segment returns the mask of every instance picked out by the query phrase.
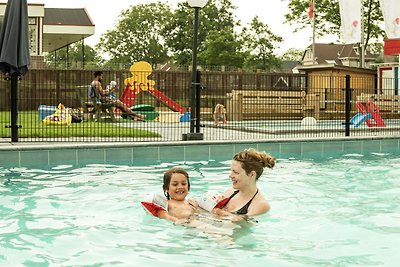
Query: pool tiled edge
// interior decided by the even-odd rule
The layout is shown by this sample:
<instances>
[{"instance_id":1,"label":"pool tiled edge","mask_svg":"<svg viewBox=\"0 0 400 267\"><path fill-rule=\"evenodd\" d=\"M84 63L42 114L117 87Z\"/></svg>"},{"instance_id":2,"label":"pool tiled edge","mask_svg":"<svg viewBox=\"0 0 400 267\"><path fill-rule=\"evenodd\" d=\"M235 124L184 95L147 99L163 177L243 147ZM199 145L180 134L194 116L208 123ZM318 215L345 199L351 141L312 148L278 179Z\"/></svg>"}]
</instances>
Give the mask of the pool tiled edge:
<instances>
[{"instance_id":1,"label":"pool tiled edge","mask_svg":"<svg viewBox=\"0 0 400 267\"><path fill-rule=\"evenodd\" d=\"M83 166L89 164L124 164L128 165L153 164L164 162L214 160L230 158L237 152L243 149L252 147L269 153L277 158L323 157L328 154L335 155L373 153L400 153L400 138L340 138L336 139L302 139L257 141L235 142L187 142L165 143L136 143L132 144L120 143L109 145L93 144L31 145L11 146L7 149L6 147L0 147L0 167L25 167L42 165L44 167L49 167L63 165L79 165Z\"/></svg>"}]
</instances>

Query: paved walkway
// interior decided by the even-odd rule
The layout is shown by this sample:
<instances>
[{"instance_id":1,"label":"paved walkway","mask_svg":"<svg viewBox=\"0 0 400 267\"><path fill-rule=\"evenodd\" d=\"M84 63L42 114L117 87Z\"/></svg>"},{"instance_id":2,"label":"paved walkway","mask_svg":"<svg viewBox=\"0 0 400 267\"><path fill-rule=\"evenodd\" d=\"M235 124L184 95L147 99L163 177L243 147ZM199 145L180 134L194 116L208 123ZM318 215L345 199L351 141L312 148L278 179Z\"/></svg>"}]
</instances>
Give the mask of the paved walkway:
<instances>
[{"instance_id":1,"label":"paved walkway","mask_svg":"<svg viewBox=\"0 0 400 267\"><path fill-rule=\"evenodd\" d=\"M0 149L4 150L37 147L112 147L132 145L145 146L156 142L161 145L163 143L175 143L181 145L185 142L188 143L215 143L250 142L258 141L260 142L275 141L300 140L313 140L320 139L325 140L334 139L351 138L344 136L344 129L336 130L319 130L311 128L306 128L294 130L283 130L278 128L270 129L254 129L241 127L233 124L223 125L219 127L214 127L212 123L205 124L205 127L200 127L200 132L203 133L203 140L199 141L183 141L182 135L190 132L190 127L189 123L165 123L161 124L156 122L137 122L134 126L159 133L163 137L157 138L125 138L127 139L108 137L110 138L100 138L96 137L90 138L71 138L43 139L39 142L35 139L29 140L20 138L18 143L12 143L10 138L0 138ZM400 129L381 129L361 128L359 129L352 129L350 137L360 139L375 137L374 138L380 137L387 138L400 137ZM132 127L132 124L128 124L124 127Z\"/></svg>"}]
</instances>

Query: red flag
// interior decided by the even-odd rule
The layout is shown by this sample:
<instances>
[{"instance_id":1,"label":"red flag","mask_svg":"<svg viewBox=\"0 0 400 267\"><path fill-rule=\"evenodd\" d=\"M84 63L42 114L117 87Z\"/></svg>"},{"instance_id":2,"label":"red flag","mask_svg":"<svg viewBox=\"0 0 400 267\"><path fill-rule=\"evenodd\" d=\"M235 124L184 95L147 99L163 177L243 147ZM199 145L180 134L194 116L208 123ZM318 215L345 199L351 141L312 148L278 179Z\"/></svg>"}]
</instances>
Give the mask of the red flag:
<instances>
[{"instance_id":1,"label":"red flag","mask_svg":"<svg viewBox=\"0 0 400 267\"><path fill-rule=\"evenodd\" d=\"M308 15L310 19L313 19L314 15L314 0L311 0L310 3L309 8Z\"/></svg>"}]
</instances>

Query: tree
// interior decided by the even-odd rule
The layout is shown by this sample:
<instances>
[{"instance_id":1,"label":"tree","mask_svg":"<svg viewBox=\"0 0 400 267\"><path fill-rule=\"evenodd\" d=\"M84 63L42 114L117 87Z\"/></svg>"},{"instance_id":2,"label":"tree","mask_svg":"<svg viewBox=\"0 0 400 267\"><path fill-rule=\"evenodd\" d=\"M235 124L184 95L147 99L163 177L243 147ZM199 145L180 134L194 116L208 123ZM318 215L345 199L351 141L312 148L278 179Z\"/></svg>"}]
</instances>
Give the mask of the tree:
<instances>
[{"instance_id":1,"label":"tree","mask_svg":"<svg viewBox=\"0 0 400 267\"><path fill-rule=\"evenodd\" d=\"M133 62L143 60L148 62L153 65L166 62L169 59L167 47L165 43L163 34L165 25L168 25L172 15L170 7L166 4L159 2L154 3L133 5L130 9L122 11L121 18L117 23L115 29L110 30L101 36L100 40L96 47L99 51L108 54L110 58L109 63L120 63L129 64Z\"/></svg>"},{"instance_id":2,"label":"tree","mask_svg":"<svg viewBox=\"0 0 400 267\"><path fill-rule=\"evenodd\" d=\"M100 65L101 59L97 54L95 50L91 46L85 45L82 49L82 42L78 42L67 47L64 47L56 51L51 53L47 53L45 56L45 61L47 65L52 65L56 64L56 66L61 67L73 68L77 67L78 62L82 63L94 65Z\"/></svg>"},{"instance_id":3,"label":"tree","mask_svg":"<svg viewBox=\"0 0 400 267\"><path fill-rule=\"evenodd\" d=\"M192 58L193 34L193 27L194 13L192 8L185 2L178 3L178 6L173 15L172 19L164 29L165 41L171 52L176 63L182 65L190 65ZM200 10L199 19L198 52L201 55L208 45L206 43L207 35L211 33L221 32L225 32L239 25L239 22L233 14L233 10L237 8L232 5L231 0L209 0L206 6Z\"/></svg>"},{"instance_id":4,"label":"tree","mask_svg":"<svg viewBox=\"0 0 400 267\"><path fill-rule=\"evenodd\" d=\"M205 49L199 53L199 63L206 65L219 65L232 66L242 68L244 60L244 56L241 52L241 43L238 36L234 33L233 29L226 28L226 29L218 32L214 31L214 32L209 33L205 41L206 45Z\"/></svg>"},{"instance_id":5,"label":"tree","mask_svg":"<svg viewBox=\"0 0 400 267\"><path fill-rule=\"evenodd\" d=\"M337 0L320 0L315 2L315 21L316 35L321 36L327 34L334 34L340 37L340 29L341 21L340 17L339 4ZM383 22L383 18L379 3L379 0L364 0L363 3L364 35L365 46L367 47L371 39L379 39L384 35L384 31L378 26ZM286 21L292 24L298 25L295 31L311 26L311 22L308 15L310 0L291 0L289 3L289 12L285 15Z\"/></svg>"},{"instance_id":6,"label":"tree","mask_svg":"<svg viewBox=\"0 0 400 267\"><path fill-rule=\"evenodd\" d=\"M301 60L304 53L304 50L293 48L289 48L286 52L285 51L281 57L281 60L292 61L299 61Z\"/></svg>"},{"instance_id":7,"label":"tree","mask_svg":"<svg viewBox=\"0 0 400 267\"><path fill-rule=\"evenodd\" d=\"M248 69L255 69L270 70L281 65L281 61L275 56L274 51L283 40L280 36L276 35L271 31L267 25L260 21L256 15L250 24L250 28L243 28L241 36L242 36L244 52L248 55L245 59L244 67Z\"/></svg>"}]
</instances>

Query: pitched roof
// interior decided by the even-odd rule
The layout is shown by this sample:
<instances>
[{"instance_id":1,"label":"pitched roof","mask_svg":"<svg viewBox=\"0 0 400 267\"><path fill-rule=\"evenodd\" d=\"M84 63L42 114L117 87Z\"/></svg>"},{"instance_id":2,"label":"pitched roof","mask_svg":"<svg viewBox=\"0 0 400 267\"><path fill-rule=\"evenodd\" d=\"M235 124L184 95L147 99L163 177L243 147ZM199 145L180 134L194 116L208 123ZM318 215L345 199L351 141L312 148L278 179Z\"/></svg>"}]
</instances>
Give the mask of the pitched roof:
<instances>
[{"instance_id":1,"label":"pitched roof","mask_svg":"<svg viewBox=\"0 0 400 267\"><path fill-rule=\"evenodd\" d=\"M359 48L358 44L335 44L331 43L327 44L321 43L315 43L315 56L318 64L324 64L329 63L329 64L333 63L337 65L343 65L341 61L343 59L349 58L358 59L360 54L357 52ZM373 55L367 49L366 54L366 59L371 59L372 61L376 57ZM312 45L311 45L306 49L312 49ZM303 57L304 60L304 54Z\"/></svg>"}]
</instances>

